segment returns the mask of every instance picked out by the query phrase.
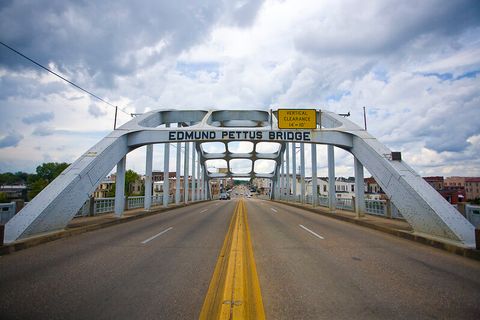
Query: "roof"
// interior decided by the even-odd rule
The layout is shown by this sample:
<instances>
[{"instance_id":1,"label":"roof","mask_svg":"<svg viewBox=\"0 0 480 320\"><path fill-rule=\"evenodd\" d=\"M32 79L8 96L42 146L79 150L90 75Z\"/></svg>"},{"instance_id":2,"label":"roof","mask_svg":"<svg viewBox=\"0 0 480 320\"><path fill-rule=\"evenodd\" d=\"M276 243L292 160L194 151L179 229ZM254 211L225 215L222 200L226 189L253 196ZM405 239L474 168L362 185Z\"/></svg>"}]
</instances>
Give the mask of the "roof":
<instances>
[{"instance_id":1,"label":"roof","mask_svg":"<svg viewBox=\"0 0 480 320\"><path fill-rule=\"evenodd\" d=\"M431 176L427 177L423 177L424 180L431 182L442 182L444 181L444 177L442 176Z\"/></svg>"}]
</instances>

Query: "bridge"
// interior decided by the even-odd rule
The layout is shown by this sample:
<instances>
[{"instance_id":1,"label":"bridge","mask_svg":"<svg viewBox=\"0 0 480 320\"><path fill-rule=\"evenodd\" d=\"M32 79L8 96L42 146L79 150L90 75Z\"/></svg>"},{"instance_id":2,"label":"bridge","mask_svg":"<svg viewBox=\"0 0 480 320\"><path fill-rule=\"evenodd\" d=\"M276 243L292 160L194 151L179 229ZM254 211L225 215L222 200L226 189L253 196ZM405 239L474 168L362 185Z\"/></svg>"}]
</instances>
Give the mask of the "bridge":
<instances>
[{"instance_id":1,"label":"bridge","mask_svg":"<svg viewBox=\"0 0 480 320\"><path fill-rule=\"evenodd\" d=\"M116 168L114 215L119 220L126 214L124 183L127 153L146 145L146 159L144 211L151 211L155 201L165 209L171 208L169 173L171 143L177 146L174 209L131 222L16 253L1 261L3 271L0 281L6 285L0 292L0 299L7 299L8 293L31 302L31 307L25 308L11 299L0 312L18 312L26 317L35 315L35 308L43 308L47 314L108 318L130 314L135 318L186 318L199 317L203 319L222 318L335 318L436 317L469 318L480 311L477 305L480 283L478 263L444 253L381 233L328 218L340 214L335 191L335 146L352 154L355 179L352 221L364 221L368 212L364 191L364 167L370 172L387 196L391 205L403 217L411 235L462 249L475 249L475 228L446 201L406 163L399 152L393 152L363 129L342 116L323 110L315 110L313 129L281 129L279 111L159 110L140 115L115 130L82 155L5 225L4 243L12 245L37 237L47 236L67 227L107 174ZM211 180L229 178L268 178L271 188L267 199L235 199L226 202L212 200ZM311 159L305 158L305 146L328 145L328 199L306 194L305 163L311 160L312 190L317 190L317 148L311 147ZM161 200L152 196L153 144L164 144L164 192ZM254 144L251 150L231 150L229 142L248 141ZM208 162L218 160L226 161L226 170L221 172L209 170ZM259 160L273 163L271 172L261 172L255 165ZM249 170L237 172L231 163L240 160L249 163ZM219 142L224 145L222 152L208 152L206 145ZM65 292L67 304L49 293L48 288ZM268 153L258 146L265 143L276 143L280 147ZM182 146L185 153L183 179L180 179ZM52 282L43 287L33 284L39 279ZM15 281L22 273L31 284ZM395 223L380 221L377 225L389 224L392 230L398 227ZM446 299L454 308L448 308L442 299ZM296 186L298 164L300 185Z\"/></svg>"}]
</instances>

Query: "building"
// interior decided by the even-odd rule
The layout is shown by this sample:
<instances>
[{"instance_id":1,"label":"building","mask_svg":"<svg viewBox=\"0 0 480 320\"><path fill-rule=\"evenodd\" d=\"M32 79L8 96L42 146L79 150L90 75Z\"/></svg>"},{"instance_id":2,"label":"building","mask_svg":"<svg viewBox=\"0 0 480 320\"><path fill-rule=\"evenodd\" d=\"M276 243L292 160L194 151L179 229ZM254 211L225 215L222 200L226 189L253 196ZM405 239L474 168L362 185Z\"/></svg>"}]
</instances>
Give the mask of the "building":
<instances>
[{"instance_id":1,"label":"building","mask_svg":"<svg viewBox=\"0 0 480 320\"><path fill-rule=\"evenodd\" d=\"M424 180L432 186L435 190L439 191L444 189L444 177L442 176L432 176L430 177L423 177Z\"/></svg>"},{"instance_id":2,"label":"building","mask_svg":"<svg viewBox=\"0 0 480 320\"><path fill-rule=\"evenodd\" d=\"M253 179L252 180L252 186L254 186L259 194L265 195L269 195L270 193L271 184L271 180L266 178L255 178Z\"/></svg>"},{"instance_id":3,"label":"building","mask_svg":"<svg viewBox=\"0 0 480 320\"><path fill-rule=\"evenodd\" d=\"M449 203L453 204L457 204L460 202L464 202L466 198L465 194L465 190L464 187L447 187L443 189L438 191Z\"/></svg>"},{"instance_id":4,"label":"building","mask_svg":"<svg viewBox=\"0 0 480 320\"><path fill-rule=\"evenodd\" d=\"M377 182L373 177L369 177L364 179L365 191L368 194L384 194L384 193L380 186Z\"/></svg>"},{"instance_id":5,"label":"building","mask_svg":"<svg viewBox=\"0 0 480 320\"><path fill-rule=\"evenodd\" d=\"M27 201L27 189L26 185L1 185L0 188L0 192L5 194L6 199L10 201L20 200Z\"/></svg>"},{"instance_id":6,"label":"building","mask_svg":"<svg viewBox=\"0 0 480 320\"><path fill-rule=\"evenodd\" d=\"M110 176L103 180L97 188L93 194L94 198L104 198L108 197L108 194L113 191L115 183L115 176Z\"/></svg>"},{"instance_id":7,"label":"building","mask_svg":"<svg viewBox=\"0 0 480 320\"><path fill-rule=\"evenodd\" d=\"M465 179L465 192L467 200L471 200L480 199L480 177L468 177L466 178Z\"/></svg>"},{"instance_id":8,"label":"building","mask_svg":"<svg viewBox=\"0 0 480 320\"><path fill-rule=\"evenodd\" d=\"M152 182L157 182L162 181L163 183L164 179L164 172L162 171L152 171ZM174 179L176 176L176 172L168 172L169 180Z\"/></svg>"},{"instance_id":9,"label":"building","mask_svg":"<svg viewBox=\"0 0 480 320\"><path fill-rule=\"evenodd\" d=\"M463 177L455 176L453 177L447 177L445 180L445 185L448 187L465 187L465 196L467 201L471 201L480 198L480 177Z\"/></svg>"}]
</instances>

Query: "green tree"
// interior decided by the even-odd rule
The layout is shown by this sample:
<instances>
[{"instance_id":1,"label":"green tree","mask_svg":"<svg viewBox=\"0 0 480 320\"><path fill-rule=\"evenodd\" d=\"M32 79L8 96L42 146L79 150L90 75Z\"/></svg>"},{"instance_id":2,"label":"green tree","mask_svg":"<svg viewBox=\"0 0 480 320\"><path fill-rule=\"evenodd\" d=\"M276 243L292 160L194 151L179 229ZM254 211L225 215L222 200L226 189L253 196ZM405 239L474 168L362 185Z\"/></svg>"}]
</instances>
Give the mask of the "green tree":
<instances>
[{"instance_id":1,"label":"green tree","mask_svg":"<svg viewBox=\"0 0 480 320\"><path fill-rule=\"evenodd\" d=\"M36 174L29 175L27 181L28 193L29 199L32 199L39 193L70 165L66 163L48 162L50 163L44 163L36 167Z\"/></svg>"},{"instance_id":2,"label":"green tree","mask_svg":"<svg viewBox=\"0 0 480 320\"><path fill-rule=\"evenodd\" d=\"M131 192L130 191L130 185L134 183L138 180L140 179L140 175L134 171L130 169L126 171L125 176L125 192L126 196L129 196L133 193Z\"/></svg>"},{"instance_id":3,"label":"green tree","mask_svg":"<svg viewBox=\"0 0 480 320\"><path fill-rule=\"evenodd\" d=\"M140 175L134 171L132 170L127 170L125 174L125 195L127 196L131 196L133 192L130 192L130 185L134 183L136 181L140 179ZM107 193L107 197L115 197L115 190L116 184L113 184L110 191ZM142 190L144 196L144 189L142 185Z\"/></svg>"},{"instance_id":4,"label":"green tree","mask_svg":"<svg viewBox=\"0 0 480 320\"><path fill-rule=\"evenodd\" d=\"M68 163L64 163L50 162L48 163L44 163L36 168L36 172L38 177L42 179L45 179L49 183L52 181L66 169L69 165Z\"/></svg>"},{"instance_id":5,"label":"green tree","mask_svg":"<svg viewBox=\"0 0 480 320\"><path fill-rule=\"evenodd\" d=\"M29 199L32 199L38 194L47 186L49 182L46 180L41 178L37 178L33 181L31 181L28 187L28 195Z\"/></svg>"},{"instance_id":6,"label":"green tree","mask_svg":"<svg viewBox=\"0 0 480 320\"><path fill-rule=\"evenodd\" d=\"M9 199L8 201L7 194L4 192L0 192L0 203L7 203L11 201Z\"/></svg>"},{"instance_id":7,"label":"green tree","mask_svg":"<svg viewBox=\"0 0 480 320\"><path fill-rule=\"evenodd\" d=\"M107 192L106 196L109 197L115 197L115 191L116 185L117 184L113 183L110 190Z\"/></svg>"}]
</instances>

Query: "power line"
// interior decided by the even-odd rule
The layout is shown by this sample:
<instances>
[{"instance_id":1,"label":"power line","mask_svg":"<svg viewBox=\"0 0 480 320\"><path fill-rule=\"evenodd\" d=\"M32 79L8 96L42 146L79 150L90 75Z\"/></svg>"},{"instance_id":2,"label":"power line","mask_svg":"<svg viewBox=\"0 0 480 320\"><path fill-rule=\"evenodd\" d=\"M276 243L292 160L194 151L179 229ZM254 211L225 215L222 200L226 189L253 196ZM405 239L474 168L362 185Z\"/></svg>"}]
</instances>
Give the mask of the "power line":
<instances>
[{"instance_id":1,"label":"power line","mask_svg":"<svg viewBox=\"0 0 480 320\"><path fill-rule=\"evenodd\" d=\"M105 100L93 93L83 88L53 71L34 60L28 57L17 50L0 41L0 44L4 46L10 50L28 60L36 65L61 79L75 87L80 90L92 96L97 99L114 108L118 107L114 105ZM120 108L120 111L124 112L125 114L130 115L129 113Z\"/></svg>"}]
</instances>

